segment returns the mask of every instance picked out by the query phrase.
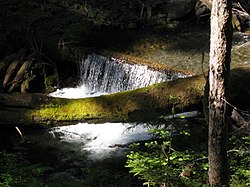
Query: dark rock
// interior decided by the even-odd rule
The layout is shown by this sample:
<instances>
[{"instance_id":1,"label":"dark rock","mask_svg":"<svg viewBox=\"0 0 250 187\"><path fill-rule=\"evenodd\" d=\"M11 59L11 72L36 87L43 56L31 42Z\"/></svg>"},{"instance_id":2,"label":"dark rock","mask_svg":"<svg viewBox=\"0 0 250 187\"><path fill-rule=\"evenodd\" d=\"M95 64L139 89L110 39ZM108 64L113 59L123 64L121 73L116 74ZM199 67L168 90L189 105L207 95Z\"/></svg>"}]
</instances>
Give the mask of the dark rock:
<instances>
[{"instance_id":1,"label":"dark rock","mask_svg":"<svg viewBox=\"0 0 250 187\"><path fill-rule=\"evenodd\" d=\"M167 4L167 8L168 16L171 20L175 20L180 19L188 15L194 8L195 4L197 0L169 0Z\"/></svg>"}]
</instances>

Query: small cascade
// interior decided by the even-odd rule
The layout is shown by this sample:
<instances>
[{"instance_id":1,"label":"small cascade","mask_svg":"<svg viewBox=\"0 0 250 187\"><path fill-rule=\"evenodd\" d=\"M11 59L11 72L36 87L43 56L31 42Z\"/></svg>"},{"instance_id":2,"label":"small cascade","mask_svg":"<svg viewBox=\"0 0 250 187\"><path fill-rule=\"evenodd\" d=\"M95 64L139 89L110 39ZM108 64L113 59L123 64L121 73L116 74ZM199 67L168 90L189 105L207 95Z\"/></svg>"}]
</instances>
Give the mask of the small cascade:
<instances>
[{"instance_id":1,"label":"small cascade","mask_svg":"<svg viewBox=\"0 0 250 187\"><path fill-rule=\"evenodd\" d=\"M160 71L154 70L145 65L130 64L123 60L112 58L107 57L93 53L89 55L79 63L79 69L80 83L77 87L73 88L66 88L60 89L48 95L53 97L72 98L78 98L93 97L105 94L113 93L145 87L155 83L174 80L174 79L187 77L188 75L170 70Z\"/></svg>"},{"instance_id":2,"label":"small cascade","mask_svg":"<svg viewBox=\"0 0 250 187\"><path fill-rule=\"evenodd\" d=\"M112 58L107 57L95 54L91 54L85 59L80 63L80 75L82 84L86 86L91 92L95 93L97 92L112 93L140 88L145 87L152 84L161 82L165 81L169 81L174 79L184 77L184 75L180 73L167 72L162 72L150 69L146 65L128 64L123 60Z\"/></svg>"}]
</instances>

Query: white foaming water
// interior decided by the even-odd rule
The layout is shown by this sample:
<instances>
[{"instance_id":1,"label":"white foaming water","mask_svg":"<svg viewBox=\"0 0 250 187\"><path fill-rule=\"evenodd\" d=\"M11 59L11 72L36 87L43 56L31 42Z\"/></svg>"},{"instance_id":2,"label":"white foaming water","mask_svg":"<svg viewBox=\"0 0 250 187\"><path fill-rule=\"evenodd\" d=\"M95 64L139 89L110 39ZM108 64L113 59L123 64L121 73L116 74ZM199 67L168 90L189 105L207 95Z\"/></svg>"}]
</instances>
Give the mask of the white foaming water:
<instances>
[{"instance_id":1,"label":"white foaming water","mask_svg":"<svg viewBox=\"0 0 250 187\"><path fill-rule=\"evenodd\" d=\"M123 60L118 59L114 58L110 58L103 56L95 54L91 54L85 59L80 62L80 75L82 83L88 87L91 91L96 92L113 93L127 90L131 90L148 86L149 85L165 81L169 81L178 78L187 76L177 72L169 70L168 72L164 71L158 71L150 69L148 66L135 64L130 64Z\"/></svg>"},{"instance_id":2,"label":"white foaming water","mask_svg":"<svg viewBox=\"0 0 250 187\"><path fill-rule=\"evenodd\" d=\"M91 92L85 85L81 85L74 88L66 88L58 89L54 92L49 94L49 96L54 97L64 98L75 99L79 98L94 97L106 94L107 93L98 92L94 92L96 93Z\"/></svg>"},{"instance_id":3,"label":"white foaming water","mask_svg":"<svg viewBox=\"0 0 250 187\"><path fill-rule=\"evenodd\" d=\"M112 58L108 58L100 55L92 54L87 57L87 59L83 60L80 65L80 74L81 84L75 88L65 88L50 94L51 97L74 98L81 98L98 96L103 94L112 93L144 87L156 83L175 79L185 76L178 73L164 72L155 71L150 69L146 66L136 65L132 65L120 60ZM150 138L148 131L148 129L154 127L144 124L137 125L128 123L110 123L98 124L78 123L80 124L62 127L58 127L50 129L49 134L56 139L64 143L70 144L71 149L85 153L85 152L89 154L89 158L94 159L101 159L112 156L124 154L124 147L131 142L142 140L146 140Z\"/></svg>"},{"instance_id":4,"label":"white foaming water","mask_svg":"<svg viewBox=\"0 0 250 187\"><path fill-rule=\"evenodd\" d=\"M78 123L77 125L73 125L61 127L57 127L50 129L49 133L55 138L58 138L61 142L65 142L72 145L72 147L77 147L77 151L78 150L82 152L86 152L90 159L102 159L116 156L120 156L124 153L124 149L126 149L126 145L132 142L149 139L152 136L148 133L148 129L154 128L150 125L142 124L137 125L132 123L110 123L98 124Z\"/></svg>"},{"instance_id":5,"label":"white foaming water","mask_svg":"<svg viewBox=\"0 0 250 187\"><path fill-rule=\"evenodd\" d=\"M171 71L165 72L153 70L144 65L139 65L135 64L131 65L122 60L107 57L95 54L90 54L87 58L82 60L79 64L80 81L81 82L78 87L74 88L66 88L58 90L48 95L53 97L70 98L78 98L93 97L98 96L109 93L113 93L145 87L152 84L161 82L166 81L170 81L178 78L182 78L187 76L180 73Z\"/></svg>"}]
</instances>

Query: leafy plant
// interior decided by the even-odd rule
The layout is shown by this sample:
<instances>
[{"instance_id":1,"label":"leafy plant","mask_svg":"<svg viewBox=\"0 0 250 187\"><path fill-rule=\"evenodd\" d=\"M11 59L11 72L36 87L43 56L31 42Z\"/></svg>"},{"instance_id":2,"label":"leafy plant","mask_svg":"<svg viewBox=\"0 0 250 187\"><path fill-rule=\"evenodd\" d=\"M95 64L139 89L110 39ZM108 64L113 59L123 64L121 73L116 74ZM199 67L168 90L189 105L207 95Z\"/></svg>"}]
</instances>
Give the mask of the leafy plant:
<instances>
[{"instance_id":1,"label":"leafy plant","mask_svg":"<svg viewBox=\"0 0 250 187\"><path fill-rule=\"evenodd\" d=\"M230 141L229 148L230 148L229 155L230 162L229 164L231 175L231 186L234 187L241 187L250 186L250 140L250 136L246 134L234 134L230 137Z\"/></svg>"},{"instance_id":2,"label":"leafy plant","mask_svg":"<svg viewBox=\"0 0 250 187\"><path fill-rule=\"evenodd\" d=\"M170 104L172 104L171 113L173 116L176 114L175 107L176 102L177 104L178 98L178 97L171 95L169 95L168 99Z\"/></svg>"},{"instance_id":3,"label":"leafy plant","mask_svg":"<svg viewBox=\"0 0 250 187\"><path fill-rule=\"evenodd\" d=\"M42 186L40 187L45 186L44 181L43 183L42 177L44 173L52 169L49 167L44 167L40 165L36 164L32 164L30 163L26 160L21 152L9 153L5 152L7 151L3 151L1 152L0 153L0 186L7 187L19 186L20 187L27 187L38 186L36 187Z\"/></svg>"},{"instance_id":4,"label":"leafy plant","mask_svg":"<svg viewBox=\"0 0 250 187\"><path fill-rule=\"evenodd\" d=\"M180 148L177 142L184 139L188 141L190 140L187 138L192 138L188 131L177 131L162 129L157 129L148 131L154 135L154 140L145 142L135 143L130 146L131 150L127 157L126 167L130 168L130 173L142 180L144 185L151 186L208 186L207 181L207 176L208 166L206 148L202 148L198 151L188 147L188 146L183 149L183 144ZM250 144L250 137L246 134L235 133L230 136L228 156L229 155L230 176L231 176L230 186L235 187L241 187L250 186Z\"/></svg>"},{"instance_id":5,"label":"leafy plant","mask_svg":"<svg viewBox=\"0 0 250 187\"><path fill-rule=\"evenodd\" d=\"M200 184L205 183L206 179L204 176L207 170L207 163L202 163L206 158L205 154L196 153L195 151L188 149L182 151L178 150L178 147L173 147L174 141L178 141L178 139L173 139L174 136L179 136L179 138L185 136L189 136L189 133L185 131L173 134L171 131L162 129L149 130L155 136L155 140L149 142L139 143L134 143L131 147L132 151L127 155L127 160L126 167L130 167L130 172L142 180L144 185L151 186L176 186L189 185Z\"/></svg>"}]
</instances>

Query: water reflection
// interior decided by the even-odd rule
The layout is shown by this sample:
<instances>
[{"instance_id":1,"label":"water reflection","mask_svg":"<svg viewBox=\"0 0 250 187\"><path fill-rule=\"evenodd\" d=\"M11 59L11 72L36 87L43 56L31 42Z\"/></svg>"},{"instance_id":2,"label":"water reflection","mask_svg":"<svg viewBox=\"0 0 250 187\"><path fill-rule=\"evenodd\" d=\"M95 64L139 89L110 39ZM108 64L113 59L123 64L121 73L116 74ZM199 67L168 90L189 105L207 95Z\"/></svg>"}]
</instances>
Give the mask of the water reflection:
<instances>
[{"instance_id":1,"label":"water reflection","mask_svg":"<svg viewBox=\"0 0 250 187\"><path fill-rule=\"evenodd\" d=\"M42 147L49 147L54 150L58 150L58 152L73 152L80 155L88 155L88 158L92 160L102 160L107 158L111 158L124 156L124 152L128 149L128 145L133 142L150 139L153 136L147 132L150 129L156 128L156 125L147 124L125 123L111 123L97 124L79 123L74 125L59 127L55 127L48 130L42 133L30 135L32 139L36 141Z\"/></svg>"}]
</instances>

